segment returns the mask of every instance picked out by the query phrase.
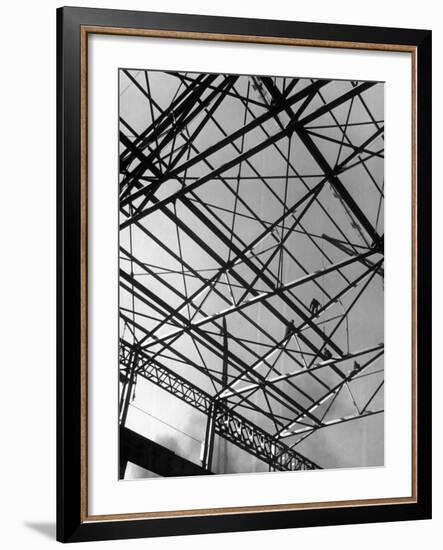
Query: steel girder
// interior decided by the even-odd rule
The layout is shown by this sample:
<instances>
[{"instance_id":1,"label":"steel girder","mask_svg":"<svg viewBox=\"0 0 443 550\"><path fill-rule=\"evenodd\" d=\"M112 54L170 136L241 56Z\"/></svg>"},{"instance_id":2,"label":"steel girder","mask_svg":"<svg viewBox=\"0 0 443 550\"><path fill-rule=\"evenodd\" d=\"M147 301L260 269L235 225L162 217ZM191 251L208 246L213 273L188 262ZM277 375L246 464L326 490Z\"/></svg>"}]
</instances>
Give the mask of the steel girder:
<instances>
[{"instance_id":1,"label":"steel girder","mask_svg":"<svg viewBox=\"0 0 443 550\"><path fill-rule=\"evenodd\" d=\"M381 84L321 80L171 73L124 70L121 80L146 103L148 116L143 125L131 118L131 111L121 112L120 192L121 362L121 419L125 424L134 384L140 375L208 416L216 433L276 469L313 469L316 465L293 448L321 429L380 414L383 344L353 330L352 315L363 312L367 293L383 295L375 276L383 277L383 250L382 207L383 117L374 94ZM248 192L251 181L269 201L270 219L258 211L252 195ZM349 415L339 406L335 418L328 416L347 394L354 409ZM354 386L361 379L376 381L356 396ZM177 88L168 101L163 98L165 82ZM259 159L271 158L275 173L269 174ZM350 184L350 177L364 184L363 195ZM234 124L229 118L232 109L243 119ZM155 229L158 222L166 228L166 239ZM356 127L367 130L362 137L354 133ZM305 164L313 172L307 175L300 171ZM316 231L316 219L322 219L321 231ZM162 261L154 262L154 252Z\"/></svg>"}]
</instances>

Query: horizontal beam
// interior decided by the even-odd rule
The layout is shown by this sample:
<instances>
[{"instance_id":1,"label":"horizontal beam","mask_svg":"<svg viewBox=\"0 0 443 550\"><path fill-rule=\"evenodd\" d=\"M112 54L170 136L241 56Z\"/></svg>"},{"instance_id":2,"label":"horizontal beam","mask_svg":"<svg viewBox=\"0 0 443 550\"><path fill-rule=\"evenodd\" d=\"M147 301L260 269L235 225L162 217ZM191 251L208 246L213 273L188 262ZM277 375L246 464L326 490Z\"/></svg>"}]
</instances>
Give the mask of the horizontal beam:
<instances>
[{"instance_id":1,"label":"horizontal beam","mask_svg":"<svg viewBox=\"0 0 443 550\"><path fill-rule=\"evenodd\" d=\"M128 461L158 475L164 477L207 475L213 473L178 455L169 449L123 426L120 426L119 452L120 460L120 479L124 479L124 471Z\"/></svg>"}]
</instances>

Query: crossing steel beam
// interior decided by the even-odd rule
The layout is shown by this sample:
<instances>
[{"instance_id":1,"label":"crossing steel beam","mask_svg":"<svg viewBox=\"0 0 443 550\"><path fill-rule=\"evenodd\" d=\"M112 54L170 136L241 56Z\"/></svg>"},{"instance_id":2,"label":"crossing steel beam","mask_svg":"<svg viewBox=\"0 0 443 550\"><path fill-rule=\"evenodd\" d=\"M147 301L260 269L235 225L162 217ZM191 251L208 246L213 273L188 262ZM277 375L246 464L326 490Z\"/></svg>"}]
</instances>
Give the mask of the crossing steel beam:
<instances>
[{"instance_id":1,"label":"crossing steel beam","mask_svg":"<svg viewBox=\"0 0 443 550\"><path fill-rule=\"evenodd\" d=\"M365 315L376 300L382 310L384 241L383 224L383 114L377 94L383 85L375 82L351 82L281 77L120 70L121 83L119 208L120 344L120 425L128 426L133 401L153 412L134 395L140 382L153 384L206 417L201 471L212 472L215 434L265 463L272 470L320 469L321 460L313 460L298 451L300 445L320 431L365 422L382 413L383 369L382 315L373 319Z\"/></svg>"}]
</instances>

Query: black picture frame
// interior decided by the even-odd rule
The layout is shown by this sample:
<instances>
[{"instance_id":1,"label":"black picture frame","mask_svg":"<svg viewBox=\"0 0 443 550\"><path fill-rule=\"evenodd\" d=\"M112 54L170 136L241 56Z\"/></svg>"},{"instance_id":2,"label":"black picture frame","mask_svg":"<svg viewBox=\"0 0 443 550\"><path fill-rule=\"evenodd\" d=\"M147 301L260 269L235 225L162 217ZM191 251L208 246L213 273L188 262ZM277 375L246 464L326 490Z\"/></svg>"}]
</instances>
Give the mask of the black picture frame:
<instances>
[{"instance_id":1,"label":"black picture frame","mask_svg":"<svg viewBox=\"0 0 443 550\"><path fill-rule=\"evenodd\" d=\"M65 7L57 9L57 324L57 540L67 542L208 533L425 519L431 518L431 31L406 29L236 18L84 8ZM81 313L85 298L82 288L86 260L82 246L85 197L82 193L82 145L81 30L86 27L148 30L177 33L200 33L242 37L272 37L277 40L322 41L326 47L339 43L360 44L361 48L384 44L388 50L403 45L415 52L416 78L415 142L416 146L415 172L416 176L416 246L415 253L416 279L414 299L416 314L414 330L417 368L415 386L416 427L415 460L417 489L414 502L381 503L376 505L334 506L320 508L197 515L182 517L154 517L147 519L88 519L84 512L84 494L81 489L86 477L81 465L86 458L81 426L85 423L84 402L85 375L80 368L86 347L84 320Z\"/></svg>"}]
</instances>

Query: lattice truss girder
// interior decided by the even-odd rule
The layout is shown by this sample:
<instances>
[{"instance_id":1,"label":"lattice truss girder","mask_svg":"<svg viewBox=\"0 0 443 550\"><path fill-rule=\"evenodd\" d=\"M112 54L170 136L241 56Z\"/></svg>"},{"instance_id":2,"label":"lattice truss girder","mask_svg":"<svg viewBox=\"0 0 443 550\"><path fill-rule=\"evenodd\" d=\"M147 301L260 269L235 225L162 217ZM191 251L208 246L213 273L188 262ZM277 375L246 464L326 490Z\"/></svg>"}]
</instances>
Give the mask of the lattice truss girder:
<instances>
[{"instance_id":1,"label":"lattice truss girder","mask_svg":"<svg viewBox=\"0 0 443 550\"><path fill-rule=\"evenodd\" d=\"M230 429L236 422L251 423L273 449L261 460L280 469L297 469L311 462L300 454L291 462L291 452L320 430L383 412L383 84L339 81L123 70L120 75L120 285L122 415L130 400L129 386L142 376L208 415L210 406L216 404L216 419L224 418ZM238 437L216 420L216 433L257 456L259 446ZM159 368L177 377L166 384L158 377ZM196 389L185 394L179 380Z\"/></svg>"},{"instance_id":2,"label":"lattice truss girder","mask_svg":"<svg viewBox=\"0 0 443 550\"><path fill-rule=\"evenodd\" d=\"M120 361L122 381L125 382L131 371L131 367L137 362L140 375L208 416L213 414L215 433L241 448L247 451L277 470L292 470L317 469L319 466L280 441L276 441L271 435L242 416L237 412L225 407L223 403L219 403L214 407L215 402L210 395L164 366L149 358L139 351L134 359L134 349L132 345L122 340Z\"/></svg>"}]
</instances>

